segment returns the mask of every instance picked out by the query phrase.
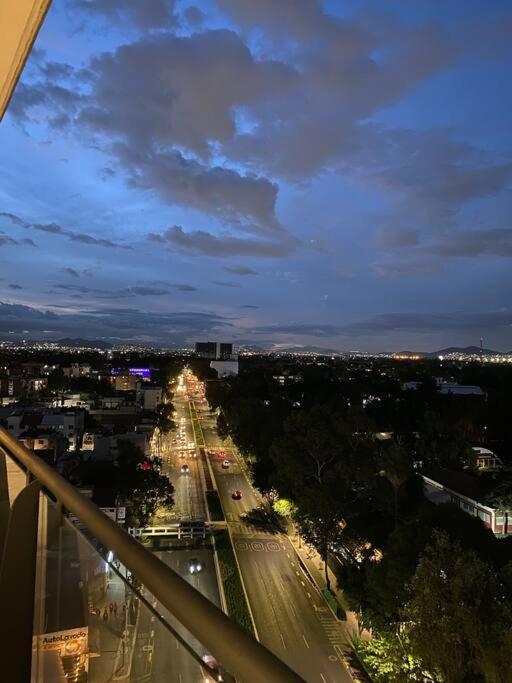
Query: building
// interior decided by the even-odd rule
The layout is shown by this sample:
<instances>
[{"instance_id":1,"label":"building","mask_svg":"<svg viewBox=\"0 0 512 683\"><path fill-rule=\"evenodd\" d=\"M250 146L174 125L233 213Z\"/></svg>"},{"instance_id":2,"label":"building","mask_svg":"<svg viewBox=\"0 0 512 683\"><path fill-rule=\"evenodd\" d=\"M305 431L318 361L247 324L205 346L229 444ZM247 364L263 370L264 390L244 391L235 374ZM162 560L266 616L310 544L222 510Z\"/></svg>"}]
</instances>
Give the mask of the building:
<instances>
[{"instance_id":1,"label":"building","mask_svg":"<svg viewBox=\"0 0 512 683\"><path fill-rule=\"evenodd\" d=\"M117 391L132 391L136 390L138 385L140 382L140 378L138 375L124 374L120 374L114 377L114 386Z\"/></svg>"},{"instance_id":2,"label":"building","mask_svg":"<svg viewBox=\"0 0 512 683\"><path fill-rule=\"evenodd\" d=\"M238 360L212 360L210 363L210 367L217 372L218 378L221 378L238 375L239 366L238 365Z\"/></svg>"},{"instance_id":3,"label":"building","mask_svg":"<svg viewBox=\"0 0 512 683\"><path fill-rule=\"evenodd\" d=\"M491 471L492 470L501 470L503 467L503 463L501 459L490 450L482 447L471 447L476 454L476 462L478 469L483 470Z\"/></svg>"},{"instance_id":4,"label":"building","mask_svg":"<svg viewBox=\"0 0 512 683\"><path fill-rule=\"evenodd\" d=\"M30 377L19 375L8 374L0 377L0 397L13 397L18 398L29 393L46 389L48 381L46 377Z\"/></svg>"},{"instance_id":5,"label":"building","mask_svg":"<svg viewBox=\"0 0 512 683\"><path fill-rule=\"evenodd\" d=\"M137 391L137 399L139 403L144 410L156 410L157 406L163 402L163 391L161 386L142 384Z\"/></svg>"},{"instance_id":6,"label":"building","mask_svg":"<svg viewBox=\"0 0 512 683\"><path fill-rule=\"evenodd\" d=\"M22 434L28 430L46 430L50 429L66 437L69 450L74 450L80 447L82 437L84 430L84 411L79 409L65 410L40 407L29 408L13 408L11 412L4 417L4 421L7 430L14 438L19 439Z\"/></svg>"},{"instance_id":7,"label":"building","mask_svg":"<svg viewBox=\"0 0 512 683\"><path fill-rule=\"evenodd\" d=\"M433 504L452 503L468 514L479 518L487 528L491 529L495 535L505 535L512 534L512 510L502 511L482 502L483 495L481 483L478 476L470 475L469 473L445 470L430 476L422 475L424 483L424 494Z\"/></svg>"},{"instance_id":8,"label":"building","mask_svg":"<svg viewBox=\"0 0 512 683\"><path fill-rule=\"evenodd\" d=\"M90 365L77 363L72 363L70 366L64 367L62 369L64 376L72 378L88 377L92 374L92 369Z\"/></svg>"},{"instance_id":9,"label":"building","mask_svg":"<svg viewBox=\"0 0 512 683\"><path fill-rule=\"evenodd\" d=\"M437 391L441 394L448 395L448 394L461 396L465 396L469 395L486 397L486 394L480 387L471 385L463 385L456 383L441 382L437 381ZM410 381L402 384L402 390L416 390L424 384L418 381Z\"/></svg>"},{"instance_id":10,"label":"building","mask_svg":"<svg viewBox=\"0 0 512 683\"><path fill-rule=\"evenodd\" d=\"M209 342L198 342L195 346L195 351L198 357L213 360L229 360L233 359L233 345L229 343Z\"/></svg>"}]
</instances>

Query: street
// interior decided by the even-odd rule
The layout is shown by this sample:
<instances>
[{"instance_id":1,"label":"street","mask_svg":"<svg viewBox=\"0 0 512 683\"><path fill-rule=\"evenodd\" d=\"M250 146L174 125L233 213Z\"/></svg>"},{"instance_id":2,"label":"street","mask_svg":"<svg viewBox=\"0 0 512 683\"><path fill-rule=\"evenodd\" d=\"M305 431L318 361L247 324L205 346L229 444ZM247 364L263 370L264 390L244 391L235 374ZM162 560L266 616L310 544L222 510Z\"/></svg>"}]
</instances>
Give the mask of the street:
<instances>
[{"instance_id":1,"label":"street","mask_svg":"<svg viewBox=\"0 0 512 683\"><path fill-rule=\"evenodd\" d=\"M241 457L234 448L228 446L218 437L214 419L197 392L199 417L207 450L224 451L230 462L229 470L221 468L224 457L209 456L224 511L230 530L255 624L260 641L287 663L309 683L326 683L349 682L353 679L342 663L347 637L342 626L330 611L322 597L310 583L298 564L291 544L285 535L272 532L271 528L249 522L243 516L260 507L261 502L245 474ZM243 494L241 500L233 500L232 493L237 490Z\"/></svg>"}]
</instances>

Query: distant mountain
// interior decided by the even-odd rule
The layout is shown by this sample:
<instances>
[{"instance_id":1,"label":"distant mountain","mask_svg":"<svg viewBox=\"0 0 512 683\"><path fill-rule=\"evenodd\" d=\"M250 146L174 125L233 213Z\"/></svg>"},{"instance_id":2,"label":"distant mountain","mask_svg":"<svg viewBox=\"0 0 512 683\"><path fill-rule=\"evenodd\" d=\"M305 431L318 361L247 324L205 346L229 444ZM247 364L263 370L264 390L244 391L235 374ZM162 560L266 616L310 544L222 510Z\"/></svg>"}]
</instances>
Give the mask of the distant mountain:
<instances>
[{"instance_id":1,"label":"distant mountain","mask_svg":"<svg viewBox=\"0 0 512 683\"><path fill-rule=\"evenodd\" d=\"M111 343L100 340L93 340L78 338L65 338L54 342L63 346L78 348L80 347L83 348L100 349L107 350L111 349L113 345Z\"/></svg>"},{"instance_id":2,"label":"distant mountain","mask_svg":"<svg viewBox=\"0 0 512 683\"><path fill-rule=\"evenodd\" d=\"M273 353L295 354L308 353L312 353L320 355L337 355L341 354L339 350L320 347L314 346L297 346L293 347L289 347L285 348L281 347L269 349Z\"/></svg>"},{"instance_id":3,"label":"distant mountain","mask_svg":"<svg viewBox=\"0 0 512 683\"><path fill-rule=\"evenodd\" d=\"M485 348L481 349L477 346L468 346L466 347L449 347L426 355L434 356L445 355L456 353L462 353L470 355L477 355L481 353L490 355L497 354L502 354L499 352Z\"/></svg>"}]
</instances>

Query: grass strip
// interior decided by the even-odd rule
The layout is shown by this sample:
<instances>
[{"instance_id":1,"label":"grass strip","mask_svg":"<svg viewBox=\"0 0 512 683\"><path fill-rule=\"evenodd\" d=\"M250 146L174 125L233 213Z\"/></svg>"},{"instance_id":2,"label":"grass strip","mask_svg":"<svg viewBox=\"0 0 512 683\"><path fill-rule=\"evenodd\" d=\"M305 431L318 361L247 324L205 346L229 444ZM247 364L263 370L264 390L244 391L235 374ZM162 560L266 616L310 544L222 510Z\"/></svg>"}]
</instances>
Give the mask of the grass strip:
<instances>
[{"instance_id":1,"label":"grass strip","mask_svg":"<svg viewBox=\"0 0 512 683\"><path fill-rule=\"evenodd\" d=\"M323 588L322 592L325 598L331 609L334 613L339 619L344 619L346 615L343 609L339 604L334 595L328 588Z\"/></svg>"},{"instance_id":2,"label":"grass strip","mask_svg":"<svg viewBox=\"0 0 512 683\"><path fill-rule=\"evenodd\" d=\"M211 521L223 521L225 520L221 505L219 496L217 491L213 490L206 492L206 497Z\"/></svg>"},{"instance_id":3,"label":"grass strip","mask_svg":"<svg viewBox=\"0 0 512 683\"><path fill-rule=\"evenodd\" d=\"M214 532L215 544L220 566L221 577L223 582L224 589L229 616L239 625L254 635L252 623L241 582L235 557L230 538L227 530L218 530Z\"/></svg>"}]
</instances>

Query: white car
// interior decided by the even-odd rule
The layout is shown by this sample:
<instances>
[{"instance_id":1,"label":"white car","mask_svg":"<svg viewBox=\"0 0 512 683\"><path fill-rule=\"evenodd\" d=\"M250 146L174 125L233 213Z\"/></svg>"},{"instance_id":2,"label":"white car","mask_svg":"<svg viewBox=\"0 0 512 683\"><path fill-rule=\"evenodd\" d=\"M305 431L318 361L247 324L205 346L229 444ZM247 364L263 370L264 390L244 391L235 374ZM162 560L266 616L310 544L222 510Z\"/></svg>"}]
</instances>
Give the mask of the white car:
<instances>
[{"instance_id":1,"label":"white car","mask_svg":"<svg viewBox=\"0 0 512 683\"><path fill-rule=\"evenodd\" d=\"M191 558L188 562L188 570L190 574L195 574L200 572L204 569L203 564L199 559L195 558Z\"/></svg>"}]
</instances>

